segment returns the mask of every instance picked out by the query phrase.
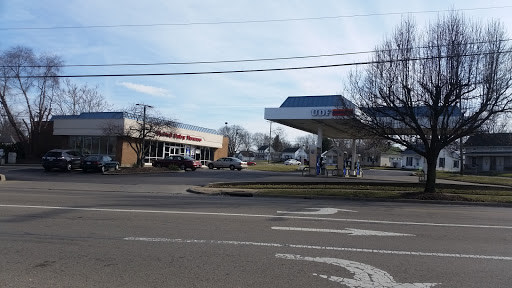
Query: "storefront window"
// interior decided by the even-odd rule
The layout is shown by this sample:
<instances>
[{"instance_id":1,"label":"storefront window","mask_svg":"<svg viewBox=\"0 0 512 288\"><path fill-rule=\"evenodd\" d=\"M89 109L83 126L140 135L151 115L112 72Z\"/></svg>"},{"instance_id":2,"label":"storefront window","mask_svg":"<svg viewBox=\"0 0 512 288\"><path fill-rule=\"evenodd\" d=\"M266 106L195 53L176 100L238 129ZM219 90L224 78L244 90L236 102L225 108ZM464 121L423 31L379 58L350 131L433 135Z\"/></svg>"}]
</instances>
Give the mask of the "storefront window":
<instances>
[{"instance_id":1,"label":"storefront window","mask_svg":"<svg viewBox=\"0 0 512 288\"><path fill-rule=\"evenodd\" d=\"M104 136L70 136L69 139L70 148L80 151L83 155L92 154L105 154L115 158L116 154L116 137Z\"/></svg>"}]
</instances>

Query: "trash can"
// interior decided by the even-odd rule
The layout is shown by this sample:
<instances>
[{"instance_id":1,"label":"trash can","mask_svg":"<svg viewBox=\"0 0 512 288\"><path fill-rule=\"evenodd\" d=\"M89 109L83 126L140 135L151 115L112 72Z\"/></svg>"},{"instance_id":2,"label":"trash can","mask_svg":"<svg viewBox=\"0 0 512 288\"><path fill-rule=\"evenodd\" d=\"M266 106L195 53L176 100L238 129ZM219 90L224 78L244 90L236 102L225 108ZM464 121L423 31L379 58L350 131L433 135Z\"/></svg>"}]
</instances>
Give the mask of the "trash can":
<instances>
[{"instance_id":1,"label":"trash can","mask_svg":"<svg viewBox=\"0 0 512 288\"><path fill-rule=\"evenodd\" d=\"M17 154L14 152L9 152L8 155L8 163L11 164L15 164L16 162L16 158Z\"/></svg>"}]
</instances>

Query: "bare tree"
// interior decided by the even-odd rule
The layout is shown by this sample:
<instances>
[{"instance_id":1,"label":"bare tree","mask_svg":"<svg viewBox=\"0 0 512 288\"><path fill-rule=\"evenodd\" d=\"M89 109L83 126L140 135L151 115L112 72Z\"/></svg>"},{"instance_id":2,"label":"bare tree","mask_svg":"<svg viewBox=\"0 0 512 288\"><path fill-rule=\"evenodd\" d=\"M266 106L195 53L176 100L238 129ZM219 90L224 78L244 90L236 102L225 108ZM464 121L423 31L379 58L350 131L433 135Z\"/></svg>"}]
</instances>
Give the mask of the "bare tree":
<instances>
[{"instance_id":1,"label":"bare tree","mask_svg":"<svg viewBox=\"0 0 512 288\"><path fill-rule=\"evenodd\" d=\"M2 109L8 121L12 127L18 139L28 147L32 137L35 133L39 133L51 114L51 110L55 93L59 83L57 76L62 65L62 61L59 56L46 55L36 56L30 48L21 46L20 45L3 52L0 56L0 101Z\"/></svg>"},{"instance_id":2,"label":"bare tree","mask_svg":"<svg viewBox=\"0 0 512 288\"><path fill-rule=\"evenodd\" d=\"M307 148L311 147L316 146L317 136L312 134L308 134L304 136L300 136L296 137L296 143L299 147L303 147Z\"/></svg>"},{"instance_id":3,"label":"bare tree","mask_svg":"<svg viewBox=\"0 0 512 288\"><path fill-rule=\"evenodd\" d=\"M245 151L250 151L252 146L252 136L250 132L246 131L245 131L240 135L241 141L241 146L240 148Z\"/></svg>"},{"instance_id":4,"label":"bare tree","mask_svg":"<svg viewBox=\"0 0 512 288\"><path fill-rule=\"evenodd\" d=\"M228 156L234 156L237 151L240 151L240 147L244 147L244 143L249 136L247 131L242 127L238 125L232 125L230 126L226 125L226 126L219 128L219 132L229 139L228 148Z\"/></svg>"},{"instance_id":5,"label":"bare tree","mask_svg":"<svg viewBox=\"0 0 512 288\"><path fill-rule=\"evenodd\" d=\"M270 136L267 134L259 132L257 132L253 134L251 138L252 144L258 148L264 146L268 146L270 143Z\"/></svg>"},{"instance_id":6,"label":"bare tree","mask_svg":"<svg viewBox=\"0 0 512 288\"><path fill-rule=\"evenodd\" d=\"M491 118L512 110L512 98L510 92L512 81L512 59L511 48L502 24L496 21L483 25L479 23L470 22L457 12L452 12L428 26L424 33L420 34L412 18L404 19L391 36L375 51L373 60L363 71L353 72L350 78L352 99L361 110L360 117L368 130L374 134L403 145L426 158L427 164L427 177L424 192L429 193L435 192L437 158L441 150L452 142L476 132Z\"/></svg>"},{"instance_id":7,"label":"bare tree","mask_svg":"<svg viewBox=\"0 0 512 288\"><path fill-rule=\"evenodd\" d=\"M382 153L386 152L391 146L388 140L377 137L361 140L358 146L358 152L363 158L368 159L372 162L373 167L380 157Z\"/></svg>"},{"instance_id":8,"label":"bare tree","mask_svg":"<svg viewBox=\"0 0 512 288\"><path fill-rule=\"evenodd\" d=\"M480 129L482 133L506 133L510 131L511 127L511 123L509 120L510 115L509 115L503 114L505 115L497 115L488 120L482 127L481 129Z\"/></svg>"},{"instance_id":9,"label":"bare tree","mask_svg":"<svg viewBox=\"0 0 512 288\"><path fill-rule=\"evenodd\" d=\"M72 82L69 78L65 78L54 100L54 108L53 114L73 115L77 115L83 112L98 112L109 111L112 107L98 91L98 86L90 87L86 84L80 85Z\"/></svg>"},{"instance_id":10,"label":"bare tree","mask_svg":"<svg viewBox=\"0 0 512 288\"><path fill-rule=\"evenodd\" d=\"M151 109L147 109L145 113L141 110L140 106L134 106L126 108L123 113L128 120L121 123L113 121L105 123L103 130L104 135L115 136L121 138L124 142L128 144L137 155L137 159L136 163L137 167L144 167L144 158L150 146L148 142L156 139L161 136L169 137L173 137L177 129L178 124L175 120L154 116L155 115L161 115Z\"/></svg>"}]
</instances>

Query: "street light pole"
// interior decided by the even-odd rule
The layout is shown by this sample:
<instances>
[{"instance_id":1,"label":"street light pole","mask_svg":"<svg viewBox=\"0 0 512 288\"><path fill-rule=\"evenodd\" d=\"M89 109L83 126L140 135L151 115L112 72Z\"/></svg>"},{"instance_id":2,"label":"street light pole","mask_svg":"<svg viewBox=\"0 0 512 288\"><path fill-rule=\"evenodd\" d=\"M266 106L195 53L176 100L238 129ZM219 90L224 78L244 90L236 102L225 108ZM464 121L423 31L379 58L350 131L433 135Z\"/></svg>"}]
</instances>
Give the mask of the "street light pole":
<instances>
[{"instance_id":1,"label":"street light pole","mask_svg":"<svg viewBox=\"0 0 512 288\"><path fill-rule=\"evenodd\" d=\"M141 165L146 165L142 162L144 162L145 154L145 146L146 128L146 109L148 108L152 108L154 107L149 105L137 103L136 105L139 106L143 106L143 118L142 137L142 154Z\"/></svg>"}]
</instances>

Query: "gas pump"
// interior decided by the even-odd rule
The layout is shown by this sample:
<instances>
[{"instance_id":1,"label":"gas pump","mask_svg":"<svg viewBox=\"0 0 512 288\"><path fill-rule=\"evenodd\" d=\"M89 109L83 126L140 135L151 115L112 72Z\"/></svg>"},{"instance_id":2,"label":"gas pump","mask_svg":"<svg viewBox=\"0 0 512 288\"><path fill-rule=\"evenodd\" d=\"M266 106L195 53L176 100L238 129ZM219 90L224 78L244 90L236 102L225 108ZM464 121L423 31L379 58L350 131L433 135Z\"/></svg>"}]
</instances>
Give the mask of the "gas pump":
<instances>
[{"instance_id":1,"label":"gas pump","mask_svg":"<svg viewBox=\"0 0 512 288\"><path fill-rule=\"evenodd\" d=\"M356 165L355 170L356 168L355 175L357 177L362 177L362 169L360 168L360 164L359 157L360 159L360 154L357 155Z\"/></svg>"}]
</instances>

